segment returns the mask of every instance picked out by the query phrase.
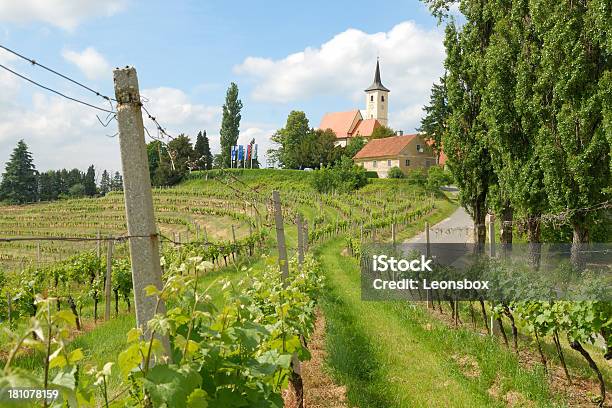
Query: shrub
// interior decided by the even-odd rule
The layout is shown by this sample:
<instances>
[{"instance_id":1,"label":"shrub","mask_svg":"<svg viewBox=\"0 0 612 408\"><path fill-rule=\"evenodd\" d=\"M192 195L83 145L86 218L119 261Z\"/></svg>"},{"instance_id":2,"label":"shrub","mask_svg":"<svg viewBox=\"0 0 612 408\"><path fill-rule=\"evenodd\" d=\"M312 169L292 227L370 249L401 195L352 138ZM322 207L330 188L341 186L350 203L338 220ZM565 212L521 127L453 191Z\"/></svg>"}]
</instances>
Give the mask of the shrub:
<instances>
[{"instance_id":1,"label":"shrub","mask_svg":"<svg viewBox=\"0 0 612 408\"><path fill-rule=\"evenodd\" d=\"M413 170L409 171L406 177L409 183L415 185L422 187L426 186L427 182L427 175L424 169L419 169L417 170Z\"/></svg>"},{"instance_id":2,"label":"shrub","mask_svg":"<svg viewBox=\"0 0 612 408\"><path fill-rule=\"evenodd\" d=\"M366 171L366 173L365 173L367 178L378 178L378 173L375 171Z\"/></svg>"},{"instance_id":3,"label":"shrub","mask_svg":"<svg viewBox=\"0 0 612 408\"><path fill-rule=\"evenodd\" d=\"M453 180L452 176L449 172L438 166L435 166L428 169L427 180L427 185L428 189L433 190L438 190L441 186L452 184Z\"/></svg>"},{"instance_id":4,"label":"shrub","mask_svg":"<svg viewBox=\"0 0 612 408\"><path fill-rule=\"evenodd\" d=\"M400 179L405 177L404 173L403 173L399 167L395 166L391 168L390 168L388 172L388 178L395 179Z\"/></svg>"},{"instance_id":5,"label":"shrub","mask_svg":"<svg viewBox=\"0 0 612 408\"><path fill-rule=\"evenodd\" d=\"M333 167L324 167L319 170L314 171L311 183L314 189L321 193L329 192L333 190L346 193L353 191L366 185L368 181L365 170L360 166L355 165L351 159L347 157L342 157L340 161Z\"/></svg>"}]
</instances>

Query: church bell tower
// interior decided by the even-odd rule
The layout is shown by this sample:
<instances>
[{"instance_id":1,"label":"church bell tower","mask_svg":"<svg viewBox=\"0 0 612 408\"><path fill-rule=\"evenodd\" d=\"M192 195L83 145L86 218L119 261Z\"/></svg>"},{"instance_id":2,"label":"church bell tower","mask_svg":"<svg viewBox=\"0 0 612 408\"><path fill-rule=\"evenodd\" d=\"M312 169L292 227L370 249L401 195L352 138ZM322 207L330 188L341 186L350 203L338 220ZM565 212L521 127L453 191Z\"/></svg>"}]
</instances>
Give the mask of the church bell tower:
<instances>
[{"instance_id":1,"label":"church bell tower","mask_svg":"<svg viewBox=\"0 0 612 408\"><path fill-rule=\"evenodd\" d=\"M381 83L379 63L377 58L376 69L373 84L365 90L366 94L366 114L364 119L377 119L383 126L388 126L388 95L390 91Z\"/></svg>"}]
</instances>

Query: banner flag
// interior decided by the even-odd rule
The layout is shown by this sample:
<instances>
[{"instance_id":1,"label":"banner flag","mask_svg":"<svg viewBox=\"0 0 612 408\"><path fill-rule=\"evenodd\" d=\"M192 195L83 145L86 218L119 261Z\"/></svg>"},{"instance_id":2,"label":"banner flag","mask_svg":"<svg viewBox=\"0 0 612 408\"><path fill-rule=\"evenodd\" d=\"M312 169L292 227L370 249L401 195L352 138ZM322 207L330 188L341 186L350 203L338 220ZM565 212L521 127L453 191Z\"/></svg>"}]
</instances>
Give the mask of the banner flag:
<instances>
[{"instance_id":1,"label":"banner flag","mask_svg":"<svg viewBox=\"0 0 612 408\"><path fill-rule=\"evenodd\" d=\"M232 146L231 149L231 160L234 161L235 159L236 153L235 155L236 151L236 147L234 146Z\"/></svg>"},{"instance_id":2,"label":"banner flag","mask_svg":"<svg viewBox=\"0 0 612 408\"><path fill-rule=\"evenodd\" d=\"M251 160L252 154L252 145L250 144L248 145L247 146L247 152L246 159L247 161Z\"/></svg>"},{"instance_id":3,"label":"banner flag","mask_svg":"<svg viewBox=\"0 0 612 408\"><path fill-rule=\"evenodd\" d=\"M243 160L244 150L243 145L239 145L238 148L238 160L241 161Z\"/></svg>"},{"instance_id":4,"label":"banner flag","mask_svg":"<svg viewBox=\"0 0 612 408\"><path fill-rule=\"evenodd\" d=\"M254 146L254 159L257 160L258 158L258 146L256 143Z\"/></svg>"}]
</instances>

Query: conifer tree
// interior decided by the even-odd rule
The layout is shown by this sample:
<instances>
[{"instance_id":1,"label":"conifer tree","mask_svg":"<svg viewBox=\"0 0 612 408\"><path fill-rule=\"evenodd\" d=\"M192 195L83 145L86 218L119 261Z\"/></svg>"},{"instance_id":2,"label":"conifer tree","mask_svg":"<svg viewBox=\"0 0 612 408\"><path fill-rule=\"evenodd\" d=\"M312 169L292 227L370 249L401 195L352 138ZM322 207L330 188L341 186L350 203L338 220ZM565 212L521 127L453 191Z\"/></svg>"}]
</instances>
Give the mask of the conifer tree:
<instances>
[{"instance_id":1,"label":"conifer tree","mask_svg":"<svg viewBox=\"0 0 612 408\"><path fill-rule=\"evenodd\" d=\"M25 142L21 139L13 151L7 164L0 185L0 201L19 204L37 201L38 196L38 189L37 172L33 163L33 159Z\"/></svg>"}]
</instances>

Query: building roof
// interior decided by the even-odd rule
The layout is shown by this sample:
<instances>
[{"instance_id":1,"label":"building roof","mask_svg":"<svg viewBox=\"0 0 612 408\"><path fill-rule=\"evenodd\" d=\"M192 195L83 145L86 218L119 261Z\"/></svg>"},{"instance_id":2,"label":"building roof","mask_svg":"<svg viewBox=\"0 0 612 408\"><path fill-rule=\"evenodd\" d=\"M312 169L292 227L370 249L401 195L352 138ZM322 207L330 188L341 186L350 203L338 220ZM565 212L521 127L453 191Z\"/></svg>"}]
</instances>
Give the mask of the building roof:
<instances>
[{"instance_id":1,"label":"building roof","mask_svg":"<svg viewBox=\"0 0 612 408\"><path fill-rule=\"evenodd\" d=\"M350 137L352 132L357 126L362 118L361 114L359 110L354 110L346 112L338 112L326 113L322 119L319 128L323 130L330 129L335 133L337 138L343 138Z\"/></svg>"},{"instance_id":2,"label":"building roof","mask_svg":"<svg viewBox=\"0 0 612 408\"><path fill-rule=\"evenodd\" d=\"M364 90L366 92L377 90L380 90L388 92L390 92L390 90L383 85L381 81L379 63L378 59L377 61L375 73L374 80L371 86Z\"/></svg>"},{"instance_id":3,"label":"building roof","mask_svg":"<svg viewBox=\"0 0 612 408\"><path fill-rule=\"evenodd\" d=\"M367 119L359 122L356 128L352 134L353 137L361 136L368 137L372 135L374 129L381 126L380 122L376 119Z\"/></svg>"},{"instance_id":4,"label":"building roof","mask_svg":"<svg viewBox=\"0 0 612 408\"><path fill-rule=\"evenodd\" d=\"M371 140L354 156L355 159L370 158L393 156L397 155L418 135L414 134L409 135L397 136Z\"/></svg>"}]
</instances>

